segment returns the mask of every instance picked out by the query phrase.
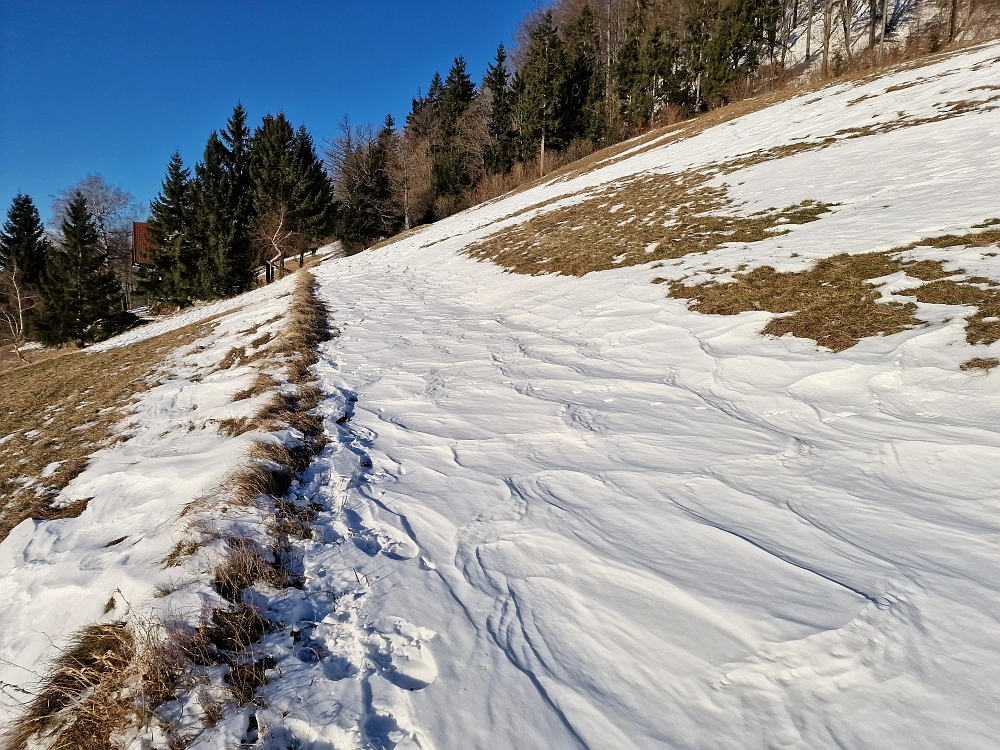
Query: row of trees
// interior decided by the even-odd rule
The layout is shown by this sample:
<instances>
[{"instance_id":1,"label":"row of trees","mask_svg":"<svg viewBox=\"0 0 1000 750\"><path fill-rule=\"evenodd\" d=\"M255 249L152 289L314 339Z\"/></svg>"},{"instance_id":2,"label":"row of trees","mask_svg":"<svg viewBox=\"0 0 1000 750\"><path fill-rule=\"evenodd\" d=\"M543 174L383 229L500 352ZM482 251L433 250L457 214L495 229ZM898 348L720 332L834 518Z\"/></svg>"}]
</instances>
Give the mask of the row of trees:
<instances>
[{"instance_id":1,"label":"row of trees","mask_svg":"<svg viewBox=\"0 0 1000 750\"><path fill-rule=\"evenodd\" d=\"M134 322L135 317L127 311L122 282L114 268L115 240L101 216L91 212L86 194L78 190L56 204L60 228L54 242L50 241L31 198L20 193L15 197L0 234L0 316L3 322L3 337L11 343L19 357L24 343L31 337L52 345L73 341L81 345L105 338L123 330Z\"/></svg>"},{"instance_id":2,"label":"row of trees","mask_svg":"<svg viewBox=\"0 0 1000 750\"><path fill-rule=\"evenodd\" d=\"M326 153L340 219L334 222L336 235L348 244L363 245L416 224L439 218L499 192L512 184L505 177L513 171L543 175L555 164L627 138L673 111L679 116L725 99L734 83L774 56L784 39L779 32L783 16L782 0L600 0L598 7L579 0L559 0L548 11L532 13L521 26L516 52L510 56L501 44L478 89L470 78L463 57L456 58L446 78L435 74L425 94L417 95L402 129L389 117L380 129L356 128L346 122Z\"/></svg>"},{"instance_id":3,"label":"row of trees","mask_svg":"<svg viewBox=\"0 0 1000 750\"><path fill-rule=\"evenodd\" d=\"M176 152L171 158L160 195L151 203L150 235L152 249L141 287L149 301L185 307L196 299L210 299L231 296L252 288L261 265L283 272L285 257L314 248L331 232L334 213L331 188L306 127L294 129L283 113L266 116L251 135L244 108L237 104L224 130L210 134L202 159L190 173Z\"/></svg>"}]
</instances>

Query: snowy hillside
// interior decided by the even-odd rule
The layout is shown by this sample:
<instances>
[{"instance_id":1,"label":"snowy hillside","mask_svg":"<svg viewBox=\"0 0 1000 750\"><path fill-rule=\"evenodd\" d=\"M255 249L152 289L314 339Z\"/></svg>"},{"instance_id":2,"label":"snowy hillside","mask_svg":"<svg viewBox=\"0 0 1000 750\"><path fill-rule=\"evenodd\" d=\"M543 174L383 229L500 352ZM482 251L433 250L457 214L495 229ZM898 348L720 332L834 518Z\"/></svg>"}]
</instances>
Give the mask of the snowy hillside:
<instances>
[{"instance_id":1,"label":"snowy hillside","mask_svg":"<svg viewBox=\"0 0 1000 750\"><path fill-rule=\"evenodd\" d=\"M340 336L322 344L314 371L325 397L318 407L330 442L288 490L291 503L314 509L311 534L294 540L295 586L258 586L243 595L273 623L252 649L268 676L257 697L214 718L193 689L157 709L195 748L595 748L866 748L999 748L1000 539L1000 375L961 364L1000 356L1000 343L968 343L966 318L987 330L997 320L982 302L1000 280L1000 247L980 240L1000 210L1000 44L991 44L887 76L837 84L706 129L693 124L353 257L326 261L314 271ZM171 378L139 400L130 424L142 434L104 453L67 489L98 498L78 520L22 523L0 546L0 604L17 615L0 620L0 677L12 697L71 630L100 619L110 589L139 609L158 612L153 586L166 587L178 608L212 599L193 558L180 569L187 584L156 563L169 551L180 508L221 478L247 445L203 426L221 412L244 407L226 401L252 380L252 367L217 368L240 332L282 313L279 289L230 314L201 347L178 353ZM840 253L874 254L895 271L874 277L878 308L908 315L888 336L862 331L836 352L803 335L764 335L777 315L753 296L740 314L702 314L686 296L704 282L742 284L765 265L791 278ZM963 304L927 302L926 278L948 281L965 295ZM585 256L597 271L576 276L542 273ZM158 729L126 738L134 746L167 746ZM690 191L692 208L660 198L671 184ZM708 213L734 223L690 235ZM800 223L795 206L822 206ZM979 238L934 243L944 234Z\"/></svg>"}]
</instances>

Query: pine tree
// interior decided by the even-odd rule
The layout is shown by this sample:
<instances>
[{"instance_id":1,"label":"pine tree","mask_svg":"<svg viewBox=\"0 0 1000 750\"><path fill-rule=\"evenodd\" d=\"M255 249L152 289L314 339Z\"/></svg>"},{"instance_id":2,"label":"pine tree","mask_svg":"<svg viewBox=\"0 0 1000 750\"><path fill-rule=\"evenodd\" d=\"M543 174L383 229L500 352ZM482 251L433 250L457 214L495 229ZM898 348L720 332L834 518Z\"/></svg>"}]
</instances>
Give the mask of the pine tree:
<instances>
[{"instance_id":1,"label":"pine tree","mask_svg":"<svg viewBox=\"0 0 1000 750\"><path fill-rule=\"evenodd\" d=\"M31 287L37 287L42 280L47 255L50 249L38 211L30 197L18 192L13 201L0 235L0 267L10 272L16 272L20 280Z\"/></svg>"},{"instance_id":2,"label":"pine tree","mask_svg":"<svg viewBox=\"0 0 1000 750\"><path fill-rule=\"evenodd\" d=\"M206 298L228 297L246 291L252 286L255 275L251 238L251 224L253 219L252 182L250 172L250 132L246 125L246 111L237 104L223 132L213 132L209 138L202 162L195 166L196 186L193 193L199 240L205 246L201 256L199 296Z\"/></svg>"},{"instance_id":3,"label":"pine tree","mask_svg":"<svg viewBox=\"0 0 1000 750\"><path fill-rule=\"evenodd\" d=\"M563 36L566 52L566 70L562 96L565 109L564 126L566 140L585 139L598 143L604 138L605 126L600 111L604 91L600 83L602 76L599 33L596 20L589 5L585 5L575 19L566 26Z\"/></svg>"},{"instance_id":4,"label":"pine tree","mask_svg":"<svg viewBox=\"0 0 1000 750\"><path fill-rule=\"evenodd\" d=\"M473 184L470 168L470 155L458 136L460 121L474 99L475 87L467 72L465 59L460 56L455 58L444 85L437 108L438 139L434 149L433 176L435 194L456 200Z\"/></svg>"},{"instance_id":5,"label":"pine tree","mask_svg":"<svg viewBox=\"0 0 1000 750\"><path fill-rule=\"evenodd\" d=\"M193 191L189 170L184 168L180 154L175 152L171 158L160 194L151 202L149 266L145 270L143 290L149 300L183 307L192 303L198 296L200 247L195 235Z\"/></svg>"},{"instance_id":6,"label":"pine tree","mask_svg":"<svg viewBox=\"0 0 1000 750\"><path fill-rule=\"evenodd\" d=\"M123 292L120 283L108 266L106 255L101 249L98 232L92 217L88 212L85 198L78 194L70 203L61 226L62 244L50 253L42 288L45 308L36 322L44 343L52 345L74 341L80 346L106 338L127 328L136 318L122 309Z\"/></svg>"},{"instance_id":7,"label":"pine tree","mask_svg":"<svg viewBox=\"0 0 1000 750\"><path fill-rule=\"evenodd\" d=\"M520 123L519 156L524 162L539 157L540 168L544 171L546 148L563 148L567 143L564 122L566 118L565 88L566 66L564 45L554 24L551 11L547 11L530 31L523 64L515 76L514 86L517 96L518 119Z\"/></svg>"},{"instance_id":8,"label":"pine tree","mask_svg":"<svg viewBox=\"0 0 1000 750\"><path fill-rule=\"evenodd\" d=\"M510 76L506 63L507 57L505 48L501 43L497 49L495 61L488 66L481 88L489 94L490 104L487 127L491 142L486 151L486 167L489 172L496 174L509 172L513 165L514 157L514 146L511 91L509 85Z\"/></svg>"}]
</instances>

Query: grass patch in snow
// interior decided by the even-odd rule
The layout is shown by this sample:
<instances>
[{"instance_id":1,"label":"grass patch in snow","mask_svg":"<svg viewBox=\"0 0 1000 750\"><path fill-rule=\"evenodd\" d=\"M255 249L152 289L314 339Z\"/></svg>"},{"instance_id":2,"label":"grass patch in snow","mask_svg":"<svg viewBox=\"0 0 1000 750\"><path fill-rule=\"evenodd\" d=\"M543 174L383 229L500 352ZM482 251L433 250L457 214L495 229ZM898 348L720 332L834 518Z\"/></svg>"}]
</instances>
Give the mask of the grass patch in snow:
<instances>
[{"instance_id":1,"label":"grass patch in snow","mask_svg":"<svg viewBox=\"0 0 1000 750\"><path fill-rule=\"evenodd\" d=\"M26 518L48 520L78 516L86 506L88 500L82 499L58 506L52 504L59 491L85 468L92 454L116 439L110 429L123 418L122 409L132 401L135 394L148 389L153 374L168 354L206 334L211 323L204 321L136 343L107 351L92 353L77 351L0 373L0 541L10 530Z\"/></svg>"},{"instance_id":2,"label":"grass patch in snow","mask_svg":"<svg viewBox=\"0 0 1000 750\"><path fill-rule=\"evenodd\" d=\"M513 272L528 274L552 273L582 277L586 273L706 252L728 242L755 242L782 234L782 226L812 222L829 210L829 205L811 201L743 216L723 211L731 204L725 188L705 184L718 172L714 169L703 172L688 171L682 174L640 175L622 184L608 186L577 204L551 209L471 245L466 251L474 258L492 261Z\"/></svg>"},{"instance_id":3,"label":"grass patch in snow","mask_svg":"<svg viewBox=\"0 0 1000 750\"><path fill-rule=\"evenodd\" d=\"M978 371L983 373L987 373L992 369L1000 365L1000 359L993 357L988 358L974 357L964 362L960 365L960 369L964 371Z\"/></svg>"},{"instance_id":4,"label":"grass patch in snow","mask_svg":"<svg viewBox=\"0 0 1000 750\"><path fill-rule=\"evenodd\" d=\"M988 230L962 235L949 235L921 240L893 251L852 255L842 254L820 260L804 271L782 273L769 266L735 274L733 282L710 281L690 286L678 281L671 283L669 297L692 299L690 309L706 314L733 315L749 311L765 311L779 314L764 327L762 333L777 336L787 334L810 339L836 352L849 348L863 338L879 335L888 335L927 324L916 317L917 306L909 301L885 300L871 280L904 271L910 277L929 282L901 292L895 296L915 298L918 302L939 305L965 305L978 307L977 311L966 318L966 338L969 344L990 344L1000 339L1000 284L982 277L960 278L964 271L945 271L942 260L903 260L901 253L919 247L987 247L1000 243L1000 230Z\"/></svg>"},{"instance_id":5,"label":"grass patch in snow","mask_svg":"<svg viewBox=\"0 0 1000 750\"><path fill-rule=\"evenodd\" d=\"M23 750L34 740L44 740L44 746L77 750L104 750L112 746L112 737L124 731L134 719L132 702L121 699L127 688L135 653L135 642L132 629L122 621L91 625L81 630L50 664L48 674L27 709L12 725L7 733L5 747L11 750Z\"/></svg>"}]
</instances>

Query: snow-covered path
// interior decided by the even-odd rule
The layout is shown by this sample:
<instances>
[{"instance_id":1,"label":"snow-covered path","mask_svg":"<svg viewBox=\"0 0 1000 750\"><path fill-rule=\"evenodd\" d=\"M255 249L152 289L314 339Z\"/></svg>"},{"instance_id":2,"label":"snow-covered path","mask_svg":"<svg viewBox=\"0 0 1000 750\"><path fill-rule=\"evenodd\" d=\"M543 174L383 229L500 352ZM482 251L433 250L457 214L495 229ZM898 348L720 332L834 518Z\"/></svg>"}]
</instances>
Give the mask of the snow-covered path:
<instances>
[{"instance_id":1,"label":"snow-covered path","mask_svg":"<svg viewBox=\"0 0 1000 750\"><path fill-rule=\"evenodd\" d=\"M411 698L416 725L439 747L987 747L995 744L997 691L991 678L1000 641L995 600L998 479L988 468L1000 457L998 434L977 423L935 424L919 412L926 376L885 365L892 349L932 345L924 331L871 348L855 362L764 349L763 341L748 346L739 326L686 313L636 274L565 279L513 277L458 257L426 259L404 252L399 258L363 256L327 265L319 272L343 335L328 346L321 370L327 389L348 389L359 397L349 429L374 464L356 484L373 515L409 534L421 552L407 562L375 557L357 569L392 575L374 586L366 620L395 616L439 633L430 644L441 676ZM940 399L971 397L981 384L937 373Z\"/></svg>"}]
</instances>

